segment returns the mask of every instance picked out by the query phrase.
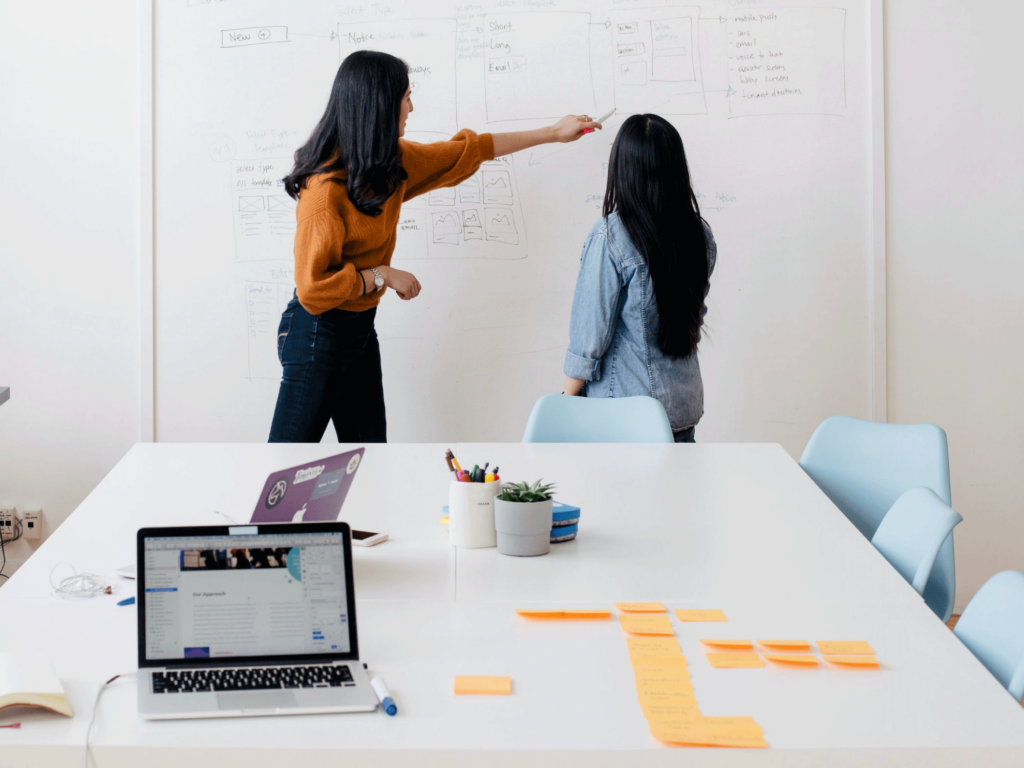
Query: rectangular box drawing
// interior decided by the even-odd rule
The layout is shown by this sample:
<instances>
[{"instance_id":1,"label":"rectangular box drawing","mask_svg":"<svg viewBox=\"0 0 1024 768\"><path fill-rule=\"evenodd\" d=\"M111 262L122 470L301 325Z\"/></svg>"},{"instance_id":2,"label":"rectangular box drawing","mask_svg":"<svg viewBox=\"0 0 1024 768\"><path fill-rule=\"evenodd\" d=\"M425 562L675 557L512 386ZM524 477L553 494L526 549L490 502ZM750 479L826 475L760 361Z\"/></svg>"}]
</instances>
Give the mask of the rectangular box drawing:
<instances>
[{"instance_id":1,"label":"rectangular box drawing","mask_svg":"<svg viewBox=\"0 0 1024 768\"><path fill-rule=\"evenodd\" d=\"M696 33L700 12L698 7L678 6L614 11L611 15L613 53L617 62L613 70L617 110L621 113L656 112L669 115L688 114L704 114L707 110L700 70L700 58Z\"/></svg>"},{"instance_id":2,"label":"rectangular box drawing","mask_svg":"<svg viewBox=\"0 0 1024 768\"><path fill-rule=\"evenodd\" d=\"M619 64L620 75L619 84L626 86L642 86L647 84L648 80L647 65L647 61L633 61Z\"/></svg>"},{"instance_id":3,"label":"rectangular box drawing","mask_svg":"<svg viewBox=\"0 0 1024 768\"><path fill-rule=\"evenodd\" d=\"M443 189L450 194L433 197L429 194L404 203L400 219L396 259L439 258L502 259L519 259L525 257L526 235L516 182L513 162L510 155L483 163L479 171L456 187Z\"/></svg>"},{"instance_id":4,"label":"rectangular box drawing","mask_svg":"<svg viewBox=\"0 0 1024 768\"><path fill-rule=\"evenodd\" d=\"M410 86L416 110L409 118L410 130L442 132L452 136L458 129L456 60L457 40L457 23L455 19L433 18L429 19L397 19L385 21L347 22L338 24L340 60L357 50L372 50L385 52L399 57L409 65Z\"/></svg>"},{"instance_id":5,"label":"rectangular box drawing","mask_svg":"<svg viewBox=\"0 0 1024 768\"><path fill-rule=\"evenodd\" d=\"M282 368L277 353L277 336L281 315L293 295L294 285L269 282L246 281L244 285L246 332L248 347L248 363L247 378L280 380Z\"/></svg>"},{"instance_id":6,"label":"rectangular box drawing","mask_svg":"<svg viewBox=\"0 0 1024 768\"><path fill-rule=\"evenodd\" d=\"M651 33L653 49L653 60L652 79L657 81L686 82L694 80L692 36L692 22L690 18L677 18L651 21Z\"/></svg>"},{"instance_id":7,"label":"rectangular box drawing","mask_svg":"<svg viewBox=\"0 0 1024 768\"><path fill-rule=\"evenodd\" d=\"M296 230L295 203L284 191L282 178L291 170L292 162L290 158L235 159L231 161L232 205L236 261L255 261L279 259L291 260L294 234Z\"/></svg>"},{"instance_id":8,"label":"rectangular box drawing","mask_svg":"<svg viewBox=\"0 0 1024 768\"><path fill-rule=\"evenodd\" d=\"M568 113L587 114L596 111L591 67L590 36L591 14L583 12L521 12L484 15L484 74L486 117L488 122L534 119L557 119Z\"/></svg>"},{"instance_id":9,"label":"rectangular box drawing","mask_svg":"<svg viewBox=\"0 0 1024 768\"><path fill-rule=\"evenodd\" d=\"M484 189L484 202L488 204L499 204L512 205L513 199L510 177L508 171L500 170L490 170L481 172Z\"/></svg>"},{"instance_id":10,"label":"rectangular box drawing","mask_svg":"<svg viewBox=\"0 0 1024 768\"><path fill-rule=\"evenodd\" d=\"M485 220L486 240L511 244L519 244L518 235L512 210L508 208L485 208Z\"/></svg>"},{"instance_id":11,"label":"rectangular box drawing","mask_svg":"<svg viewBox=\"0 0 1024 768\"><path fill-rule=\"evenodd\" d=\"M729 86L733 92L729 99L732 116L799 114L844 114L846 109L845 76L845 10L834 8L796 7L773 7L731 12L728 17Z\"/></svg>"},{"instance_id":12,"label":"rectangular box drawing","mask_svg":"<svg viewBox=\"0 0 1024 768\"><path fill-rule=\"evenodd\" d=\"M483 233L482 220L478 209L464 209L462 213L463 232L466 240L483 240Z\"/></svg>"},{"instance_id":13,"label":"rectangular box drawing","mask_svg":"<svg viewBox=\"0 0 1024 768\"><path fill-rule=\"evenodd\" d=\"M222 38L221 43L221 48L229 48L254 45L289 42L287 26L267 26L225 30L221 31Z\"/></svg>"},{"instance_id":14,"label":"rectangular box drawing","mask_svg":"<svg viewBox=\"0 0 1024 768\"><path fill-rule=\"evenodd\" d=\"M482 199L480 184L480 175L475 175L458 186L459 203L480 203Z\"/></svg>"},{"instance_id":15,"label":"rectangular box drawing","mask_svg":"<svg viewBox=\"0 0 1024 768\"><path fill-rule=\"evenodd\" d=\"M460 224L459 216L456 211L440 211L431 213L432 227L432 238L434 243L445 243L453 245L458 245L462 228Z\"/></svg>"}]
</instances>

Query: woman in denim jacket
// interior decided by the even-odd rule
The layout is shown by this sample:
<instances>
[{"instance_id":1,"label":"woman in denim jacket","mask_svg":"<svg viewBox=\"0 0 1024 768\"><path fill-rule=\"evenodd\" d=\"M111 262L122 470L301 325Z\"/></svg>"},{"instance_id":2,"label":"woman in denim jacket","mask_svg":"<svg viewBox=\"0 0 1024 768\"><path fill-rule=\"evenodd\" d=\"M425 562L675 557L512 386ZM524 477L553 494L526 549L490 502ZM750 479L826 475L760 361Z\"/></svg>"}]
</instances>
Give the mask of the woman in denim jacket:
<instances>
[{"instance_id":1,"label":"woman in denim jacket","mask_svg":"<svg viewBox=\"0 0 1024 768\"><path fill-rule=\"evenodd\" d=\"M695 426L703 414L703 388L697 353L706 309L705 300L717 252L712 232L702 218L693 192L681 136L669 122L656 114L633 115L623 123L611 150L602 218L595 224L584 245L570 319L570 339L564 367L566 394L593 397L651 396L659 400L667 412L676 442L693 442Z\"/></svg>"}]
</instances>

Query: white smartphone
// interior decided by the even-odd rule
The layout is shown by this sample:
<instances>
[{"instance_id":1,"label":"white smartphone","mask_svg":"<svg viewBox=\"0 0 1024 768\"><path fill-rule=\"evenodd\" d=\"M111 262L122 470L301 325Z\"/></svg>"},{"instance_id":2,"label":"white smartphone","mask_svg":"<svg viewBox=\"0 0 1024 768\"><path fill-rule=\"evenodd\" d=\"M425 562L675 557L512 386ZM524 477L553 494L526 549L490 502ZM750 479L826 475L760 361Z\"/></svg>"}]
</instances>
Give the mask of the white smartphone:
<instances>
[{"instance_id":1,"label":"white smartphone","mask_svg":"<svg viewBox=\"0 0 1024 768\"><path fill-rule=\"evenodd\" d=\"M380 543L388 539L388 534L384 533L379 533L355 530L351 530L352 546L370 547Z\"/></svg>"}]
</instances>

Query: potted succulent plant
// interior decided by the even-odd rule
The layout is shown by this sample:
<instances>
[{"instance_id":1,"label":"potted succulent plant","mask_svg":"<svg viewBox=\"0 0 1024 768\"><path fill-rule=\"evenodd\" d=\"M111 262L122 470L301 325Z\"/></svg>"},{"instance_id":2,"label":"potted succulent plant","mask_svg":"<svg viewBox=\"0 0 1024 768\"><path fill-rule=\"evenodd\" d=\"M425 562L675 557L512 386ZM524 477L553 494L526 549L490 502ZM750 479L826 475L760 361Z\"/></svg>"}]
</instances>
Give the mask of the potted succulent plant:
<instances>
[{"instance_id":1,"label":"potted succulent plant","mask_svg":"<svg viewBox=\"0 0 1024 768\"><path fill-rule=\"evenodd\" d=\"M532 485L525 482L503 484L500 495L494 501L498 551L503 554L517 556L532 556L543 555L549 553L552 522L552 499L554 483L544 484L539 480Z\"/></svg>"}]
</instances>

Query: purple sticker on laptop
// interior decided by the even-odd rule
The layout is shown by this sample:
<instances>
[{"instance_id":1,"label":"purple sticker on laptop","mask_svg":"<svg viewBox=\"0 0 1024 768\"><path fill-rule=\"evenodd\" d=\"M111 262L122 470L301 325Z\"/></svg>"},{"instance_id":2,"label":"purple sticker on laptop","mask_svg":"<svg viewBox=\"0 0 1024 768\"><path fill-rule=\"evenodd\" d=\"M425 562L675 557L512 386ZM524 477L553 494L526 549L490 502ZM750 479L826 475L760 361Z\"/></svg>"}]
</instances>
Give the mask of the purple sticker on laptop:
<instances>
[{"instance_id":1,"label":"purple sticker on laptop","mask_svg":"<svg viewBox=\"0 0 1024 768\"><path fill-rule=\"evenodd\" d=\"M268 477L250 521L254 523L333 521L337 519L365 450L361 448L273 473Z\"/></svg>"}]
</instances>

